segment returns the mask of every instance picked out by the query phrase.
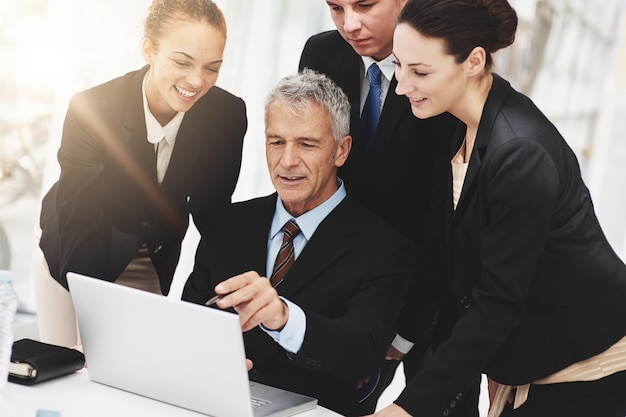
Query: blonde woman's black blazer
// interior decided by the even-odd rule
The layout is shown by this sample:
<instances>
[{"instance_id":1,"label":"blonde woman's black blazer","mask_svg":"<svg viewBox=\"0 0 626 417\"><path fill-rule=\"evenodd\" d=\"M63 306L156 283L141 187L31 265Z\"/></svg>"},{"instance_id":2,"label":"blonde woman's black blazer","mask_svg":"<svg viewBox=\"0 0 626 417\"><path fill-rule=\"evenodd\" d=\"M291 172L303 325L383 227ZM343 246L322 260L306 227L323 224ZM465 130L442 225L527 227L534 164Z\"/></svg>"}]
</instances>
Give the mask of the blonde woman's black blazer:
<instances>
[{"instance_id":1,"label":"blonde woman's black blazer","mask_svg":"<svg viewBox=\"0 0 626 417\"><path fill-rule=\"evenodd\" d=\"M217 87L211 88L185 115L177 137L166 175L161 186L157 183L154 145L148 142L142 97L142 83L148 66L77 94L72 98L64 123L62 140L58 155L61 171L60 178L43 200L41 218L42 235L40 244L54 278L66 286L65 274L69 271L80 272L113 282L137 253L138 248L145 243L160 280L162 291L167 294L179 258L181 242L186 231L190 213L199 231L203 228L205 220L214 207L229 203L239 175L243 140L248 125L244 101Z\"/></svg>"}]
</instances>

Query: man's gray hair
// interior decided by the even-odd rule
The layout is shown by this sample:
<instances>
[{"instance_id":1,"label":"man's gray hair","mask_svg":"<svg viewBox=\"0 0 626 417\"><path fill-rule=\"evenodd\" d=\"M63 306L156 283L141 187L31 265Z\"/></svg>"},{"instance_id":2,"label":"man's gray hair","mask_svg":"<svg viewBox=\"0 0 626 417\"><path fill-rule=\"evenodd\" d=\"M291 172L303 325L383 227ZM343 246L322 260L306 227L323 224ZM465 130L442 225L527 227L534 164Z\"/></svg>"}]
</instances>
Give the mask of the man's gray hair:
<instances>
[{"instance_id":1,"label":"man's gray hair","mask_svg":"<svg viewBox=\"0 0 626 417\"><path fill-rule=\"evenodd\" d=\"M306 68L302 72L282 78L268 95L265 104L265 114L266 118L271 104L278 100L284 102L290 110L295 113L310 112L312 102L316 103L327 111L332 121L332 129L335 146L341 139L349 134L350 126L350 105L347 97L341 88L325 75Z\"/></svg>"}]
</instances>

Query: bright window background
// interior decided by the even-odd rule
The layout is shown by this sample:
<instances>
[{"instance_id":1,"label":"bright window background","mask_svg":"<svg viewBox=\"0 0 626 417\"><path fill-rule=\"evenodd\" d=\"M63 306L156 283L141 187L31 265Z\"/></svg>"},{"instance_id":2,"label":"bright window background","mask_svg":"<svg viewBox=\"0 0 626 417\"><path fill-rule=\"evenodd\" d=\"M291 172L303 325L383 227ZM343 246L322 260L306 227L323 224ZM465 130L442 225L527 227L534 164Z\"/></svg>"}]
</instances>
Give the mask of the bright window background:
<instances>
[{"instance_id":1,"label":"bright window background","mask_svg":"<svg viewBox=\"0 0 626 417\"><path fill-rule=\"evenodd\" d=\"M29 291L29 260L33 227L37 220L40 195L57 179L58 171L55 155L59 143L63 117L72 94L144 65L139 49L143 22L150 0L22 0L18 2L0 0L0 54L0 160L4 166L19 159L20 165L41 187L11 203L5 201L10 193L0 188L0 222L7 230L13 255L10 263L25 305L32 307ZM511 3L518 8L520 23L516 43L496 57L497 71L510 79L515 87L528 94L559 128L579 157L585 178L592 191L600 219L610 240L620 254L626 253L626 216L623 209L625 201L622 184L626 176L624 129L626 77L624 0L516 0ZM302 46L311 34L333 27L324 0L217 0L227 17L229 32L225 60L218 84L243 98L248 106L249 127L245 142L242 171L234 199L241 200L271 192L272 187L266 172L263 144L263 102L266 94L279 78L295 71ZM178 276L187 276L193 252L195 231L191 231Z\"/></svg>"}]
</instances>

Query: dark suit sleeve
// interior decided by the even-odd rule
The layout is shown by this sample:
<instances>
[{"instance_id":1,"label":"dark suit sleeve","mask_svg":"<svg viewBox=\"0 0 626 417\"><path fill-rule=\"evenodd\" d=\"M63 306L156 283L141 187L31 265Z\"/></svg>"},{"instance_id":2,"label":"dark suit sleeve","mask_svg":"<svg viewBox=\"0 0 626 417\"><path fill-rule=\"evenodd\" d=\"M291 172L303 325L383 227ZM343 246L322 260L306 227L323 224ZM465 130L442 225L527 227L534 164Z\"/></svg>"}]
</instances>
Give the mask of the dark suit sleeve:
<instances>
[{"instance_id":1,"label":"dark suit sleeve","mask_svg":"<svg viewBox=\"0 0 626 417\"><path fill-rule=\"evenodd\" d=\"M64 123L62 141L58 154L58 159L61 166L61 174L58 184L56 199L59 225L59 262L61 277L65 277L66 272L75 271L98 277L104 277L105 249L110 241L102 227L104 217L102 201L98 192L98 184L102 170L102 161L103 153L101 136L109 132L98 132L96 127L98 123L87 99L85 95L79 94L72 99Z\"/></svg>"},{"instance_id":2,"label":"dark suit sleeve","mask_svg":"<svg viewBox=\"0 0 626 417\"><path fill-rule=\"evenodd\" d=\"M455 132L460 122L449 114L439 116L437 123L433 124L433 135L435 139L435 146L430 191L430 195L423 199L425 205L422 229L418 239L416 252L417 264L406 299L404 306L397 323L397 331L399 335L415 344L411 352L416 355L422 352L430 345L433 335L439 324L440 312L444 298L449 294L448 280L446 274L445 224L446 202L446 194L450 172L450 162Z\"/></svg>"},{"instance_id":3,"label":"dark suit sleeve","mask_svg":"<svg viewBox=\"0 0 626 417\"><path fill-rule=\"evenodd\" d=\"M298 70L299 72L303 70L305 68L311 68L312 61L311 52L311 46L310 46L312 37L311 39L310 37L305 44L305 45L301 54L300 61L299 60Z\"/></svg>"},{"instance_id":4,"label":"dark suit sleeve","mask_svg":"<svg viewBox=\"0 0 626 417\"><path fill-rule=\"evenodd\" d=\"M184 286L181 298L183 300L202 305L213 296L215 295L211 281L209 255L209 238L210 220L206 222L204 230L202 231L201 238L196 251L195 260L193 269Z\"/></svg>"},{"instance_id":5,"label":"dark suit sleeve","mask_svg":"<svg viewBox=\"0 0 626 417\"><path fill-rule=\"evenodd\" d=\"M360 58L336 30L331 30L314 35L307 40L303 48L298 67L299 71L308 68L326 75L332 79L345 91L345 86L341 80L342 76L354 62L360 63Z\"/></svg>"},{"instance_id":6,"label":"dark suit sleeve","mask_svg":"<svg viewBox=\"0 0 626 417\"><path fill-rule=\"evenodd\" d=\"M370 250L359 250L359 255L351 269L342 272L341 268L336 267L335 279L341 280L343 276L349 274L361 277L351 293L346 293L345 310L339 317L319 314L300 304L306 315L307 325L303 345L294 359L295 364L340 378L355 381L370 375L378 367L394 335L393 324L402 305L408 284L414 265L412 244L394 233L395 239L382 238L375 243L368 243Z\"/></svg>"}]
</instances>

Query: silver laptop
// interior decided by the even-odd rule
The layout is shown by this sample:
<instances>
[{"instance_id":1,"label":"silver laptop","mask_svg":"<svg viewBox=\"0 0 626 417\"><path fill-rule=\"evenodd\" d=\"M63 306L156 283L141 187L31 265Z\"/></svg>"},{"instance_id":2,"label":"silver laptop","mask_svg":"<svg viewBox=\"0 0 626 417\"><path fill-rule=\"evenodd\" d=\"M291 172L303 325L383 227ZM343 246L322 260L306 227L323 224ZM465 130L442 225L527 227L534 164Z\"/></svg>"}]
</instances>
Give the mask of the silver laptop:
<instances>
[{"instance_id":1,"label":"silver laptop","mask_svg":"<svg viewBox=\"0 0 626 417\"><path fill-rule=\"evenodd\" d=\"M239 319L236 314L209 308L69 272L67 276L85 353L89 378L93 381L215 417L275 417L290 416L316 407L317 399L248 381L243 340Z\"/></svg>"}]
</instances>

